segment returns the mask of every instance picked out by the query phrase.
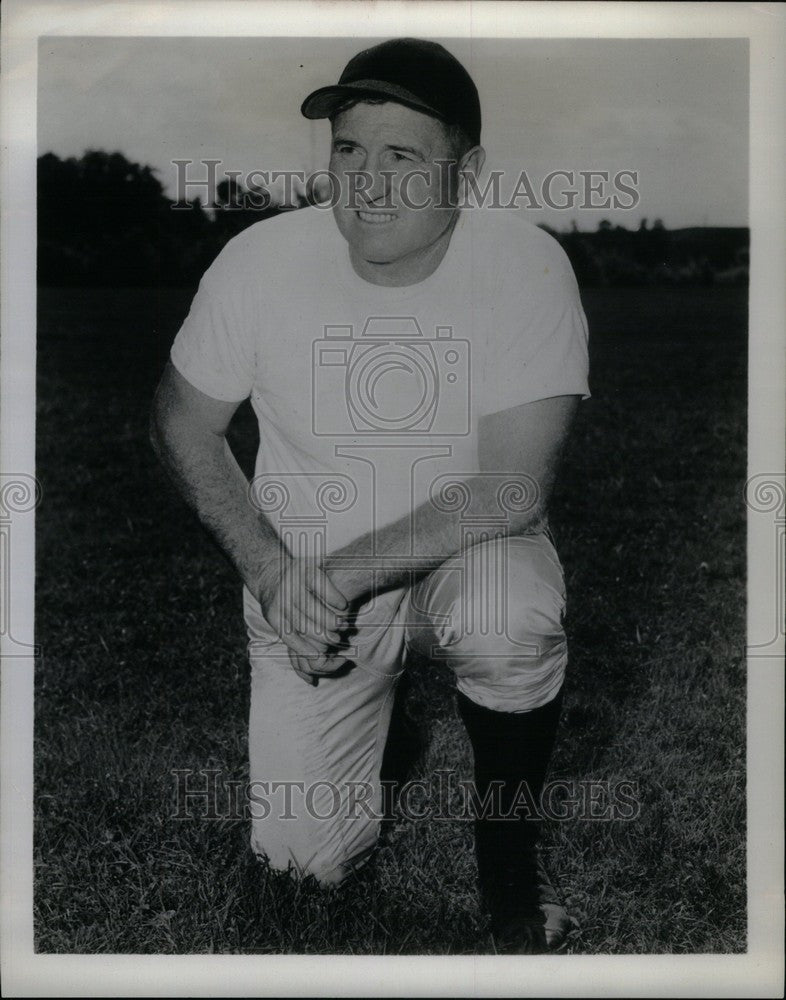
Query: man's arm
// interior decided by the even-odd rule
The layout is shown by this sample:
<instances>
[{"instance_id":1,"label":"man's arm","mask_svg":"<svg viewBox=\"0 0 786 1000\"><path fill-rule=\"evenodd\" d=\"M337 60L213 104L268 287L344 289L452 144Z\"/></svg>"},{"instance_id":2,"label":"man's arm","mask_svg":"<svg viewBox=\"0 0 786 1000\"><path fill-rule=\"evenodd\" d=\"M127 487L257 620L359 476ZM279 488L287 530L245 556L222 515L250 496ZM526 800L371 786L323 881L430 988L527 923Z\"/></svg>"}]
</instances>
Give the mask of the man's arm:
<instances>
[{"instance_id":1,"label":"man's arm","mask_svg":"<svg viewBox=\"0 0 786 1000\"><path fill-rule=\"evenodd\" d=\"M297 658L322 656L327 648L338 640L335 611L346 609L346 602L321 569L290 556L269 520L249 502L248 483L226 441L226 432L239 403L219 401L197 390L168 362L157 391L151 413L151 444L182 495L223 550L252 594L259 600L266 618ZM293 661L299 673L304 665Z\"/></svg>"},{"instance_id":2,"label":"man's arm","mask_svg":"<svg viewBox=\"0 0 786 1000\"><path fill-rule=\"evenodd\" d=\"M151 411L150 436L154 450L183 497L218 543L250 590L254 593L259 588L261 568L279 556L280 543L273 529L252 509L247 496L248 484L227 444L226 431L240 403L220 401L202 393L183 378L172 364L168 363L156 393Z\"/></svg>"},{"instance_id":3,"label":"man's arm","mask_svg":"<svg viewBox=\"0 0 786 1000\"><path fill-rule=\"evenodd\" d=\"M512 535L524 532L544 516L558 469L561 453L572 423L580 396L570 395L550 398L520 405L482 418L479 425L479 474L464 479L471 499L473 515L491 520L500 514L499 498L500 475L511 482L520 482L532 502L519 512L511 512L500 533ZM427 501L417 508L412 517L407 516L375 532L366 534L328 557L324 564L339 589L349 600L364 600L377 590L408 584L436 568L461 549L463 510L446 511ZM415 552L416 558L407 560L403 552Z\"/></svg>"}]
</instances>

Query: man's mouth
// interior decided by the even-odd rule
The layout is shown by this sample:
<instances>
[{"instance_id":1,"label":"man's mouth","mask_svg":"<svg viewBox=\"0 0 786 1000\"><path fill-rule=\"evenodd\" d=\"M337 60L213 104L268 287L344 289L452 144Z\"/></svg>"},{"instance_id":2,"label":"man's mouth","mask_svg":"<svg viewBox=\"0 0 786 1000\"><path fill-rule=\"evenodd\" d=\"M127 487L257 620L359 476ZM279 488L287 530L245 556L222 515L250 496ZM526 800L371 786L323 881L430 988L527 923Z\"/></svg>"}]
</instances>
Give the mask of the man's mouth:
<instances>
[{"instance_id":1,"label":"man's mouth","mask_svg":"<svg viewBox=\"0 0 786 1000\"><path fill-rule=\"evenodd\" d=\"M369 212L369 211L358 210L356 213L358 217L362 222L374 225L379 225L392 222L397 218L396 214L386 212L378 211Z\"/></svg>"}]
</instances>

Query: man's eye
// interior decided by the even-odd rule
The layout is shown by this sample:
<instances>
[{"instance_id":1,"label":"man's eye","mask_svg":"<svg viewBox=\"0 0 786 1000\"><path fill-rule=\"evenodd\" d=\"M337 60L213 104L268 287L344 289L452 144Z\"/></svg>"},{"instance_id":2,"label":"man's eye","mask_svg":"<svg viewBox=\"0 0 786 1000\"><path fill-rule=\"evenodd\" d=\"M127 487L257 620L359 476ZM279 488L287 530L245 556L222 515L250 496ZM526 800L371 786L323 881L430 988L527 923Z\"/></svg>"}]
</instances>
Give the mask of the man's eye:
<instances>
[{"instance_id":1,"label":"man's eye","mask_svg":"<svg viewBox=\"0 0 786 1000\"><path fill-rule=\"evenodd\" d=\"M412 157L406 154L401 153L393 151L392 157L395 162L407 162L412 160Z\"/></svg>"},{"instance_id":2,"label":"man's eye","mask_svg":"<svg viewBox=\"0 0 786 1000\"><path fill-rule=\"evenodd\" d=\"M334 148L337 153L340 153L345 155L350 154L356 151L356 147L346 144L337 144Z\"/></svg>"}]
</instances>

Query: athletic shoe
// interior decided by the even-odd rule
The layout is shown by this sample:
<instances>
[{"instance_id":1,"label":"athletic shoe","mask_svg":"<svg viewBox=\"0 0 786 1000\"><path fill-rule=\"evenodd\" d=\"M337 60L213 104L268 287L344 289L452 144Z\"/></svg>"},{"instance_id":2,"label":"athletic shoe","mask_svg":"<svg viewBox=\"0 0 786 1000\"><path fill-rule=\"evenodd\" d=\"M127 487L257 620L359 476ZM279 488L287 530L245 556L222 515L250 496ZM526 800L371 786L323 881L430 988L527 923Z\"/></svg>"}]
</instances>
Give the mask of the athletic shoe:
<instances>
[{"instance_id":1,"label":"athletic shoe","mask_svg":"<svg viewBox=\"0 0 786 1000\"><path fill-rule=\"evenodd\" d=\"M572 922L547 874L537 851L533 848L527 861L515 875L509 874L488 887L484 894L491 913L491 927L495 948L499 954L544 954L558 950L564 944Z\"/></svg>"}]
</instances>

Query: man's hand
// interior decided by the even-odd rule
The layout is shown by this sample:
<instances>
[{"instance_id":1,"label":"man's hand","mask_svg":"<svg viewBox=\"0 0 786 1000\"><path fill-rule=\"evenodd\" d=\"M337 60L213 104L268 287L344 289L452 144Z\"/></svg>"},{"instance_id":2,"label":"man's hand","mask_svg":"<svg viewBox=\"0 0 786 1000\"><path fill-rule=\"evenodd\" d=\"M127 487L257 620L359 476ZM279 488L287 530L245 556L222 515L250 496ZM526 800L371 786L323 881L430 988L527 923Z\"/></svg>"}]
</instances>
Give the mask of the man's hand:
<instances>
[{"instance_id":1,"label":"man's hand","mask_svg":"<svg viewBox=\"0 0 786 1000\"><path fill-rule=\"evenodd\" d=\"M311 684L315 674L335 671L343 661L334 655L342 641L337 631L337 616L347 609L347 600L315 562L294 559L286 552L274 527L248 502L248 483L226 442L226 430L239 404L213 399L190 385L170 363L166 366L151 412L151 443L179 490L235 567L242 580L261 602L264 614L289 648L294 670Z\"/></svg>"},{"instance_id":2,"label":"man's hand","mask_svg":"<svg viewBox=\"0 0 786 1000\"><path fill-rule=\"evenodd\" d=\"M292 666L296 673L309 683L314 683L318 675L332 672L341 665L334 656L342 641L339 630L342 614L348 610L348 602L323 569L313 560L293 557L282 551L278 564L267 569L257 589L257 596L265 618L288 648Z\"/></svg>"}]
</instances>

